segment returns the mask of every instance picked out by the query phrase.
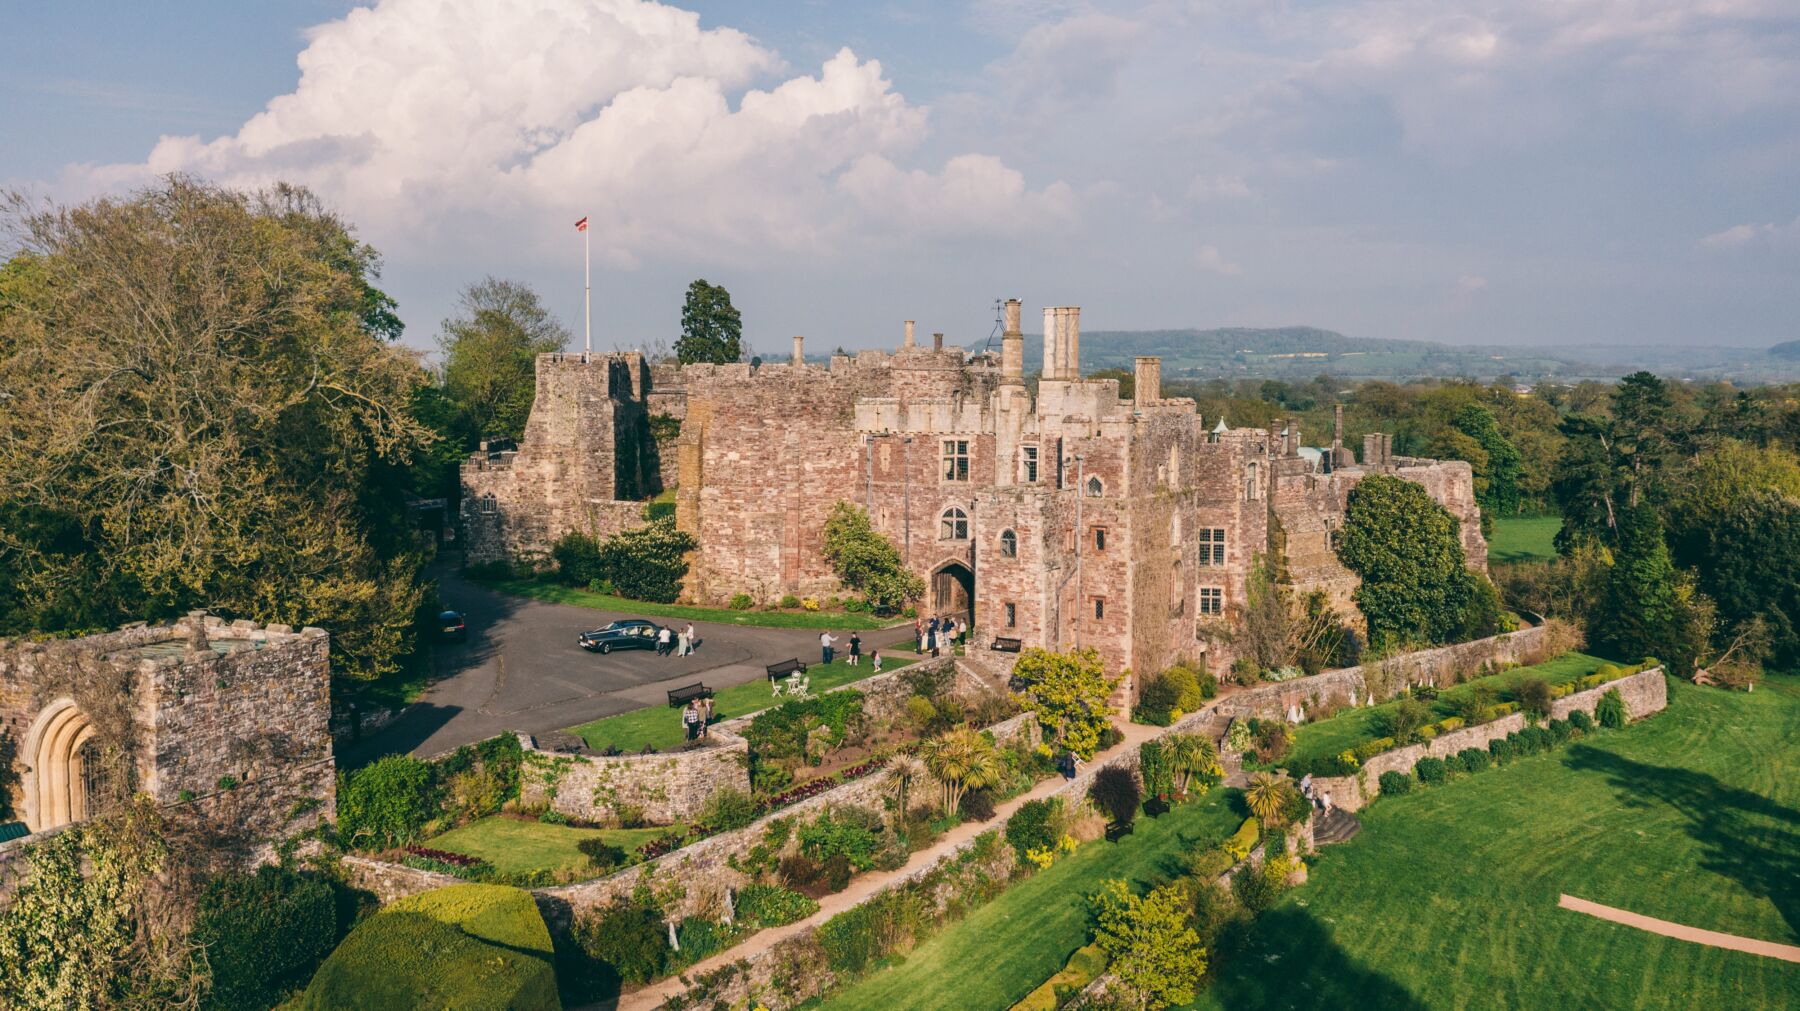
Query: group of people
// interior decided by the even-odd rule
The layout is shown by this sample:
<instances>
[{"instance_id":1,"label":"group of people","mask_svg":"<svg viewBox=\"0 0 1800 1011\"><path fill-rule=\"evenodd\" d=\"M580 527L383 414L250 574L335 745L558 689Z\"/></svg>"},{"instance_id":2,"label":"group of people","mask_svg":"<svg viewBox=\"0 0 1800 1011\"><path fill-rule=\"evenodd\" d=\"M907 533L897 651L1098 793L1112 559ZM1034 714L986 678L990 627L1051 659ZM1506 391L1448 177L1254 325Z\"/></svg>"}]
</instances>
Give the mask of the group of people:
<instances>
[{"instance_id":1,"label":"group of people","mask_svg":"<svg viewBox=\"0 0 1800 1011\"><path fill-rule=\"evenodd\" d=\"M709 736L709 725L712 719L715 701L710 697L689 700L681 715L681 719L687 741L703 740Z\"/></svg>"},{"instance_id":2,"label":"group of people","mask_svg":"<svg viewBox=\"0 0 1800 1011\"><path fill-rule=\"evenodd\" d=\"M1302 794L1323 814L1329 814L1332 809L1331 794L1314 790L1313 776L1309 773L1301 779L1299 786Z\"/></svg>"},{"instance_id":3,"label":"group of people","mask_svg":"<svg viewBox=\"0 0 1800 1011\"><path fill-rule=\"evenodd\" d=\"M678 633L666 626L660 628L657 637L656 653L660 656L676 655L684 657L693 654L697 641L694 626L690 623Z\"/></svg>"},{"instance_id":4,"label":"group of people","mask_svg":"<svg viewBox=\"0 0 1800 1011\"><path fill-rule=\"evenodd\" d=\"M862 654L862 642L858 634L852 630L847 641L847 664L854 667L860 666ZM827 664L833 662L837 638L827 631L820 633L820 642L822 663ZM874 673L879 673L882 668L882 659L878 649L870 650L870 656Z\"/></svg>"},{"instance_id":5,"label":"group of people","mask_svg":"<svg viewBox=\"0 0 1800 1011\"><path fill-rule=\"evenodd\" d=\"M942 617L934 616L928 620L916 618L914 623L916 644L915 652L923 653L928 652L934 657L940 656L942 649L954 645L969 633L967 620L949 616Z\"/></svg>"}]
</instances>

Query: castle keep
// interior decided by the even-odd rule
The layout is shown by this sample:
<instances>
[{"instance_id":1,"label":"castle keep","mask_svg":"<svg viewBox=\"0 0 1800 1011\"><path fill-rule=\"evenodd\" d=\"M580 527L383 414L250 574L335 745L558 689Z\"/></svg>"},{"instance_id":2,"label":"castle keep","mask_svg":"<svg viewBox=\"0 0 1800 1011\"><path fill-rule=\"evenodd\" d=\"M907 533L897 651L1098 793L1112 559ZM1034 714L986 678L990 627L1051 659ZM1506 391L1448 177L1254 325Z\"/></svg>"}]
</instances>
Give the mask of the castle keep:
<instances>
[{"instance_id":1,"label":"castle keep","mask_svg":"<svg viewBox=\"0 0 1800 1011\"><path fill-rule=\"evenodd\" d=\"M970 616L979 642L1003 636L1046 648L1095 647L1113 669L1157 670L1176 659L1208 652L1215 663L1231 655L1216 630L1242 605L1252 561L1278 537L1297 590L1325 589L1346 615L1357 578L1338 563L1331 543L1350 488L1369 473L1390 473L1421 484L1459 519L1469 565L1483 569L1487 558L1467 463L1395 457L1384 435L1366 438L1360 463L1338 437L1328 449L1305 448L1295 422L1267 430L1206 426L1191 399L1161 397L1159 358L1137 359L1134 399L1121 399L1117 380L1081 378L1079 308L1044 309L1044 369L1034 391L1025 383L1020 303L1008 301L999 356L917 341L909 321L901 349L832 356L826 367L805 362L801 337L785 363L650 366L638 353L539 356L536 399L524 440L516 449L487 445L463 465L462 525L469 562L542 555L568 530L605 536L642 522L642 496L674 486L677 524L700 541L684 591L694 600L718 603L741 591L763 603L787 593L826 595L841 590L820 552L819 531L835 501L861 505L928 587L921 612Z\"/></svg>"}]
</instances>

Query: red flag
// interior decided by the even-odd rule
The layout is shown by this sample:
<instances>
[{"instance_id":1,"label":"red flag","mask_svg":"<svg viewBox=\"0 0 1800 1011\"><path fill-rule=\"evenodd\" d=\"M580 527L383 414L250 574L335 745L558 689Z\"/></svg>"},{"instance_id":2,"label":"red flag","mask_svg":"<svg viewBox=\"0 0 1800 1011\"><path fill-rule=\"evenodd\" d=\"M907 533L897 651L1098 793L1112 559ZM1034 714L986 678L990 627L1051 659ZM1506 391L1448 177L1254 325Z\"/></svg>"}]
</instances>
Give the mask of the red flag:
<instances>
[{"instance_id":1,"label":"red flag","mask_svg":"<svg viewBox=\"0 0 1800 1011\"><path fill-rule=\"evenodd\" d=\"M588 228L588 217L585 216L577 222L575 226L578 232L585 232Z\"/></svg>"}]
</instances>

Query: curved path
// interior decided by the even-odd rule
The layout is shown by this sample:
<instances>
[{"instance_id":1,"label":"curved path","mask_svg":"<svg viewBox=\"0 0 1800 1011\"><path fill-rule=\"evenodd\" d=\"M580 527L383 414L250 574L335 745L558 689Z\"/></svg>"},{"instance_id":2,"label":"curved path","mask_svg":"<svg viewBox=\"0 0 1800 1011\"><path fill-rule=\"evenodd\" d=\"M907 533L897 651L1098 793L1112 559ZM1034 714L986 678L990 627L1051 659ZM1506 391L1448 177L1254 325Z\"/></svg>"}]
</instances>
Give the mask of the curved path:
<instances>
[{"instance_id":1,"label":"curved path","mask_svg":"<svg viewBox=\"0 0 1800 1011\"><path fill-rule=\"evenodd\" d=\"M1793 962L1800 963L1800 947L1696 928L1603 905L1561 893L1559 900L1560 907L1671 938Z\"/></svg>"}]
</instances>

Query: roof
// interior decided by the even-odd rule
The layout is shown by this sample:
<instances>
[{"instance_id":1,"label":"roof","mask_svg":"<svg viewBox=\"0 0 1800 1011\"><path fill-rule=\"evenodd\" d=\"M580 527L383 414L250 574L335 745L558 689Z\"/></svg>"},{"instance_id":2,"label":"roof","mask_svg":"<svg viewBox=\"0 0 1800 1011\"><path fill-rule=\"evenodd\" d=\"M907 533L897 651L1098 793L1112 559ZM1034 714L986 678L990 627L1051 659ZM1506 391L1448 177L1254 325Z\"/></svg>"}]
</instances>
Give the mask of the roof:
<instances>
[{"instance_id":1,"label":"roof","mask_svg":"<svg viewBox=\"0 0 1800 1011\"><path fill-rule=\"evenodd\" d=\"M24 822L12 822L0 823L0 844L32 834Z\"/></svg>"},{"instance_id":2,"label":"roof","mask_svg":"<svg viewBox=\"0 0 1800 1011\"><path fill-rule=\"evenodd\" d=\"M1229 429L1223 416L1222 415L1213 429L1213 433L1223 433L1229 431Z\"/></svg>"}]
</instances>

